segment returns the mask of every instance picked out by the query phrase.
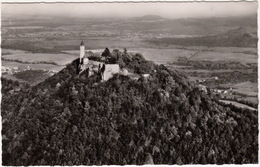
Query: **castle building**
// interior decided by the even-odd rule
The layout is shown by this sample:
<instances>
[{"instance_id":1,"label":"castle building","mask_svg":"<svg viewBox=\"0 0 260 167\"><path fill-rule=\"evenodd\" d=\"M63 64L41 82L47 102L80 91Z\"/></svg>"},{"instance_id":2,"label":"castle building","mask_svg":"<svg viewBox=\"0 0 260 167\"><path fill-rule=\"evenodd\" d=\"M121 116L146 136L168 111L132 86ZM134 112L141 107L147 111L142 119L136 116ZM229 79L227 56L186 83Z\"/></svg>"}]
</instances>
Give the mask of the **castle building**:
<instances>
[{"instance_id":1,"label":"castle building","mask_svg":"<svg viewBox=\"0 0 260 167\"><path fill-rule=\"evenodd\" d=\"M88 55L89 54L85 54L85 48L83 40L80 44L80 54L78 67L79 71L78 74L79 74L86 70L88 71L88 77L92 75L97 74L101 76L101 80L104 81L105 81L113 77L113 75L119 73L123 75L127 75L128 73L129 72L125 69L120 69L119 64L107 64L103 62L99 61L97 61L89 60Z\"/></svg>"}]
</instances>

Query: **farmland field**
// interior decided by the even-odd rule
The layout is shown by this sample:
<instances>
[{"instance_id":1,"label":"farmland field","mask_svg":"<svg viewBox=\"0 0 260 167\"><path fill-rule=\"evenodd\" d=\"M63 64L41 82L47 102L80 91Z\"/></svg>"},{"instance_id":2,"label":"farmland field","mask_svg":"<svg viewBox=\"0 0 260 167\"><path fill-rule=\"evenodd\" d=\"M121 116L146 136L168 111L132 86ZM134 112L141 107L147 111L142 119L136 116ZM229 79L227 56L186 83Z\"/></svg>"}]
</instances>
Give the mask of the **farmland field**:
<instances>
[{"instance_id":1,"label":"farmland field","mask_svg":"<svg viewBox=\"0 0 260 167\"><path fill-rule=\"evenodd\" d=\"M241 82L243 83L233 84L234 85L228 84L224 84L221 86L232 87L236 90L235 91L241 94L245 94L249 96L252 96L257 97L258 94L257 83L247 82Z\"/></svg>"},{"instance_id":2,"label":"farmland field","mask_svg":"<svg viewBox=\"0 0 260 167\"><path fill-rule=\"evenodd\" d=\"M55 54L37 53L33 53L13 50L9 49L6 52L3 48L5 54L6 53L10 53L6 55L2 55L2 57L5 61L5 59L12 60L17 60L23 62L33 63L42 62L53 62L59 65L65 65L70 62L77 57L77 55L69 54Z\"/></svg>"},{"instance_id":3,"label":"farmland field","mask_svg":"<svg viewBox=\"0 0 260 167\"><path fill-rule=\"evenodd\" d=\"M240 62L244 64L249 63L256 63L257 61L257 55L247 54L243 53L239 53L220 51L204 51L206 52L202 52L197 56L192 57L193 60L201 60L218 61L222 60L227 61L236 61Z\"/></svg>"}]
</instances>

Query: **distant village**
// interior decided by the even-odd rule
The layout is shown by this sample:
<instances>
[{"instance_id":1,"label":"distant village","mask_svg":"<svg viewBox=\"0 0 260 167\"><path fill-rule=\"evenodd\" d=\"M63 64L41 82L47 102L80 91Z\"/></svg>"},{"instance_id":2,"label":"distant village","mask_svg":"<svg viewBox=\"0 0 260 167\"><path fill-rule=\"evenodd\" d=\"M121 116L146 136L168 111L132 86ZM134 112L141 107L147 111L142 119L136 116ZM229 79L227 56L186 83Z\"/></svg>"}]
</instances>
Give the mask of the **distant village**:
<instances>
[{"instance_id":1,"label":"distant village","mask_svg":"<svg viewBox=\"0 0 260 167\"><path fill-rule=\"evenodd\" d=\"M229 88L212 88L210 89L212 93L220 96L220 98L225 98L233 96L235 92L233 88L231 87ZM207 86L202 83L204 83L210 81L215 81L219 79L218 77L210 77L212 78L197 79L196 82L197 83L199 88L202 92L207 94L208 92Z\"/></svg>"}]
</instances>

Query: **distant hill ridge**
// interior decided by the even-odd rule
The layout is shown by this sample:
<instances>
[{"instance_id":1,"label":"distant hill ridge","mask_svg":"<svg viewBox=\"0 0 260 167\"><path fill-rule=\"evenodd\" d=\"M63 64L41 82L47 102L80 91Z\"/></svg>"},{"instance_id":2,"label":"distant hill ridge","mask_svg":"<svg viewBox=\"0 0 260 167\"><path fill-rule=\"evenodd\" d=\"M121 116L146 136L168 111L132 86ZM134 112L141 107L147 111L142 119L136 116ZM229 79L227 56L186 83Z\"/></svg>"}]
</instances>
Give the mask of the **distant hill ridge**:
<instances>
[{"instance_id":1,"label":"distant hill ridge","mask_svg":"<svg viewBox=\"0 0 260 167\"><path fill-rule=\"evenodd\" d=\"M157 15L143 15L145 16L131 18L131 20L140 21L150 21L159 20L166 19L162 17Z\"/></svg>"},{"instance_id":2,"label":"distant hill ridge","mask_svg":"<svg viewBox=\"0 0 260 167\"><path fill-rule=\"evenodd\" d=\"M243 47L256 48L258 39L257 36L257 32L249 28L242 27L238 27L238 28L233 29L223 33L216 35L210 35L198 37L182 38L163 38L155 40L147 40L152 43L169 44L179 45L186 46L198 46L219 47Z\"/></svg>"},{"instance_id":3,"label":"distant hill ridge","mask_svg":"<svg viewBox=\"0 0 260 167\"><path fill-rule=\"evenodd\" d=\"M149 72L150 76L146 78L142 77L136 81L128 76L117 75L105 82L100 82L99 76L95 75L87 78L85 73L77 74L77 64L78 58L58 73L28 90L2 100L2 115L3 123L2 127L3 149L3 165L115 165L136 164L140 165L147 164L227 164L258 163L258 121L257 113L236 108L229 105L225 106L221 105L209 94L202 93L198 87L188 81L186 76L176 71L171 71L162 65L156 65L145 60L140 54L132 55L125 54L122 59L128 69L142 74L142 71ZM147 71L146 67L153 70Z\"/></svg>"},{"instance_id":4,"label":"distant hill ridge","mask_svg":"<svg viewBox=\"0 0 260 167\"><path fill-rule=\"evenodd\" d=\"M250 35L250 37L255 38L257 38L257 31L252 30L251 28L243 27L240 26L240 27L235 28L225 33L219 35L226 35L233 36L237 36Z\"/></svg>"}]
</instances>

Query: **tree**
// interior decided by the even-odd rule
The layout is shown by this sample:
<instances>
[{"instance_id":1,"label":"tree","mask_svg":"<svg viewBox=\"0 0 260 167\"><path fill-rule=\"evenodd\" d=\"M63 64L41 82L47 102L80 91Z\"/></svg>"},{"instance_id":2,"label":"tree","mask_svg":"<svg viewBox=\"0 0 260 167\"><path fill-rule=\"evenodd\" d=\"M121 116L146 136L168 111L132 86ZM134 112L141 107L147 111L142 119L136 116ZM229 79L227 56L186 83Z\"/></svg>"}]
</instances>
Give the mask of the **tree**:
<instances>
[{"instance_id":1,"label":"tree","mask_svg":"<svg viewBox=\"0 0 260 167\"><path fill-rule=\"evenodd\" d=\"M106 48L101 55L103 57L108 58L106 57L111 57L111 54L109 49L107 48Z\"/></svg>"}]
</instances>

